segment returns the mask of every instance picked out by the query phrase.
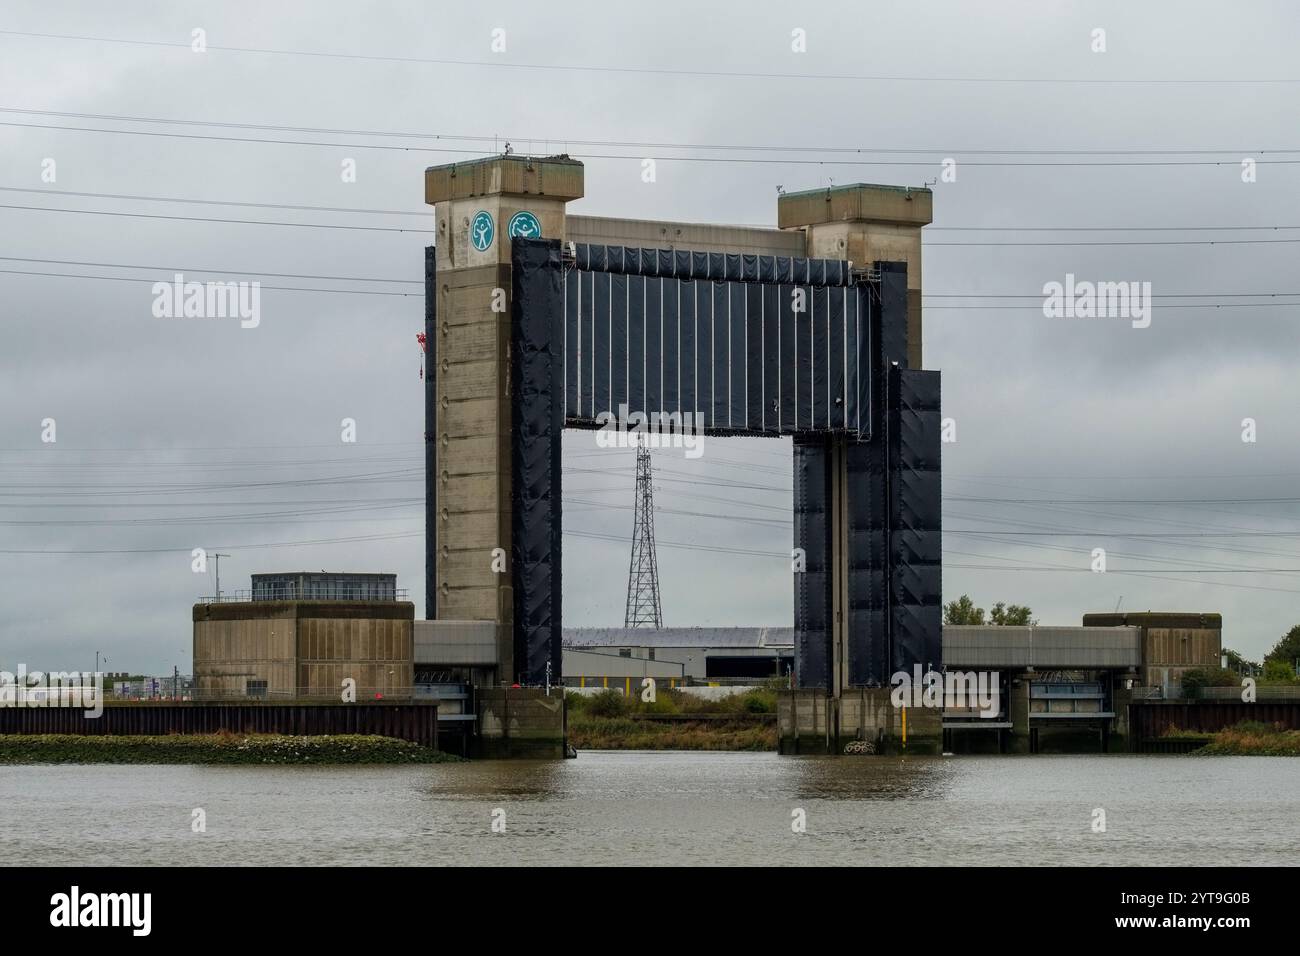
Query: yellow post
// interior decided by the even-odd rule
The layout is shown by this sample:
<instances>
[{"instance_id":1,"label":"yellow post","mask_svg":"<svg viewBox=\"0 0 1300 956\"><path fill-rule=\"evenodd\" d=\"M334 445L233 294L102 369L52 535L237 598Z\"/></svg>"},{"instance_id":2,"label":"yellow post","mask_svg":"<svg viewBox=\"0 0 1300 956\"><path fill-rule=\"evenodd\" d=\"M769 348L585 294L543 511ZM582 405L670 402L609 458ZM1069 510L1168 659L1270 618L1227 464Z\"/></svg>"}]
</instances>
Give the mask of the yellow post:
<instances>
[{"instance_id":1,"label":"yellow post","mask_svg":"<svg viewBox=\"0 0 1300 956\"><path fill-rule=\"evenodd\" d=\"M625 696L630 697L630 676L625 678Z\"/></svg>"},{"instance_id":2,"label":"yellow post","mask_svg":"<svg viewBox=\"0 0 1300 956\"><path fill-rule=\"evenodd\" d=\"M585 688L585 676L581 676L580 679L580 688Z\"/></svg>"},{"instance_id":3,"label":"yellow post","mask_svg":"<svg viewBox=\"0 0 1300 956\"><path fill-rule=\"evenodd\" d=\"M608 687L608 678L607 676L603 678L602 677L603 683L603 687L607 689Z\"/></svg>"},{"instance_id":4,"label":"yellow post","mask_svg":"<svg viewBox=\"0 0 1300 956\"><path fill-rule=\"evenodd\" d=\"M902 709L902 745L904 749L906 748L907 734L906 705Z\"/></svg>"}]
</instances>

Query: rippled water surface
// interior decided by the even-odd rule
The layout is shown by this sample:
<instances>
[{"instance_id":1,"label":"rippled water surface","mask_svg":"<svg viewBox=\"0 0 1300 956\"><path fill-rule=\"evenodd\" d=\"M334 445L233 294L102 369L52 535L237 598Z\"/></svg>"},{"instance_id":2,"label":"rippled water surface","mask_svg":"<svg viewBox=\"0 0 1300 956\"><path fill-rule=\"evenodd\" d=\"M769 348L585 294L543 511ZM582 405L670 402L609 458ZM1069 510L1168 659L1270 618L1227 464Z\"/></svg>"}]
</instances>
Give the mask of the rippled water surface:
<instances>
[{"instance_id":1,"label":"rippled water surface","mask_svg":"<svg viewBox=\"0 0 1300 956\"><path fill-rule=\"evenodd\" d=\"M425 767L261 768L256 767L74 766L0 767L0 821L9 863L88 864L339 864L442 865L603 863L820 864L1294 864L1300 861L1300 761L1283 758L1091 757L831 758L705 753L585 752L576 760L548 762L483 762ZM206 812L206 833L190 831L195 807ZM1106 833L1092 832L1093 809L1105 809ZM792 811L806 813L806 833L791 832ZM504 810L505 833L492 832L496 809Z\"/></svg>"}]
</instances>

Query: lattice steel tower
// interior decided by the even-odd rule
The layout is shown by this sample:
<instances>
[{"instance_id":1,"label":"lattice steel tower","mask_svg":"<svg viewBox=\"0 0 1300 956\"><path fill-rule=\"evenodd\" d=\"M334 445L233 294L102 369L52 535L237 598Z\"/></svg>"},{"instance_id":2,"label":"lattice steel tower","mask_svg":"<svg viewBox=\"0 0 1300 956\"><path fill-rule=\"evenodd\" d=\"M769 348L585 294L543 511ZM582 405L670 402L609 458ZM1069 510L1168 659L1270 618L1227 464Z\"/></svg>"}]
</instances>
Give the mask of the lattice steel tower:
<instances>
[{"instance_id":1,"label":"lattice steel tower","mask_svg":"<svg viewBox=\"0 0 1300 956\"><path fill-rule=\"evenodd\" d=\"M662 628L662 620L654 530L652 476L650 451L642 436L638 435L636 466L636 484L633 537L625 618L625 628L643 627Z\"/></svg>"}]
</instances>

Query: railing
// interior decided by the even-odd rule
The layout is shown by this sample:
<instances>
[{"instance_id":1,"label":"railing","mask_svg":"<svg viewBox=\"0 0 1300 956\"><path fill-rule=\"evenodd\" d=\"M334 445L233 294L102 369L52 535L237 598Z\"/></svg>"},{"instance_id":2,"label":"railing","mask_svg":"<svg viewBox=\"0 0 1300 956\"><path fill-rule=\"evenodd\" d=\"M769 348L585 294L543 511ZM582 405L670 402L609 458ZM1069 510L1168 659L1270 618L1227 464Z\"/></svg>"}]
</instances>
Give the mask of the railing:
<instances>
[{"instance_id":1,"label":"railing","mask_svg":"<svg viewBox=\"0 0 1300 956\"><path fill-rule=\"evenodd\" d=\"M224 592L220 595L199 597L198 603L205 604L274 601L348 601L403 602L408 600L409 589L397 589L377 590L364 587L344 587L312 588L301 594L295 586L280 588L251 590L246 589Z\"/></svg>"},{"instance_id":2,"label":"railing","mask_svg":"<svg viewBox=\"0 0 1300 956\"><path fill-rule=\"evenodd\" d=\"M1095 698L1104 696L1101 684L1093 682L1076 682L1072 683L1031 683L1031 697L1037 699L1056 699Z\"/></svg>"},{"instance_id":3,"label":"railing","mask_svg":"<svg viewBox=\"0 0 1300 956\"><path fill-rule=\"evenodd\" d=\"M1159 686L1136 686L1130 689L1130 699L1135 701L1142 700L1153 700L1172 699L1176 690L1181 695L1180 688L1171 687L1169 696L1165 694L1163 688Z\"/></svg>"},{"instance_id":4,"label":"railing","mask_svg":"<svg viewBox=\"0 0 1300 956\"><path fill-rule=\"evenodd\" d=\"M298 702L345 703L342 688L300 688L292 691L272 690L250 693L246 691L195 689L191 696L194 701L200 703L219 703L228 702L251 703L265 701L281 703ZM388 700L432 699L418 686L401 687L355 687L354 701L359 703Z\"/></svg>"},{"instance_id":5,"label":"railing","mask_svg":"<svg viewBox=\"0 0 1300 956\"><path fill-rule=\"evenodd\" d=\"M1167 690L1157 686L1148 687L1142 686L1132 688L1131 700L1145 700L1193 701L1197 700L1234 701L1242 700L1243 689L1240 685L1200 687L1190 693L1185 693L1180 684L1171 684ZM1256 684L1255 693L1256 700L1287 700L1300 699L1300 685L1280 685Z\"/></svg>"}]
</instances>

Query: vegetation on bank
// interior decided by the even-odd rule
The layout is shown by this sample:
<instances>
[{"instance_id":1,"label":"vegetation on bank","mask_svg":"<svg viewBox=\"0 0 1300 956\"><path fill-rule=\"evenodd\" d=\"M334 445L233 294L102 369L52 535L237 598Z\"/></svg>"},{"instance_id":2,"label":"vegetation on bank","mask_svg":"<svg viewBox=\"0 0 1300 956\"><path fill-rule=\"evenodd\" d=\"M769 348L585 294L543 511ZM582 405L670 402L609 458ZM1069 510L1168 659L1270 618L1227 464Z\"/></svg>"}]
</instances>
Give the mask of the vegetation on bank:
<instances>
[{"instance_id":1,"label":"vegetation on bank","mask_svg":"<svg viewBox=\"0 0 1300 956\"><path fill-rule=\"evenodd\" d=\"M1279 724L1271 724L1255 721L1246 721L1212 734L1188 731L1172 730L1163 736L1170 738L1182 738L1205 739L1205 745L1191 752L1192 755L1207 755L1211 756L1228 755L1300 756L1300 730L1290 730Z\"/></svg>"},{"instance_id":2,"label":"vegetation on bank","mask_svg":"<svg viewBox=\"0 0 1300 956\"><path fill-rule=\"evenodd\" d=\"M614 689L590 696L568 693L568 742L580 751L586 749L761 751L777 749L776 708L776 685L709 701L677 690L658 690L654 702L644 702L635 694L629 698Z\"/></svg>"},{"instance_id":3,"label":"vegetation on bank","mask_svg":"<svg viewBox=\"0 0 1300 956\"><path fill-rule=\"evenodd\" d=\"M1212 735L1210 743L1194 752L1199 755L1251 755L1274 756L1300 756L1300 731L1286 729L1280 725L1271 725L1258 722L1243 722Z\"/></svg>"},{"instance_id":4,"label":"vegetation on bank","mask_svg":"<svg viewBox=\"0 0 1300 956\"><path fill-rule=\"evenodd\" d=\"M0 764L202 764L206 765L269 764L293 765L298 764L425 764L458 761L462 758L403 740L371 735L295 736L272 734L242 734L222 733L201 735L129 736L103 735L0 735Z\"/></svg>"}]
</instances>

